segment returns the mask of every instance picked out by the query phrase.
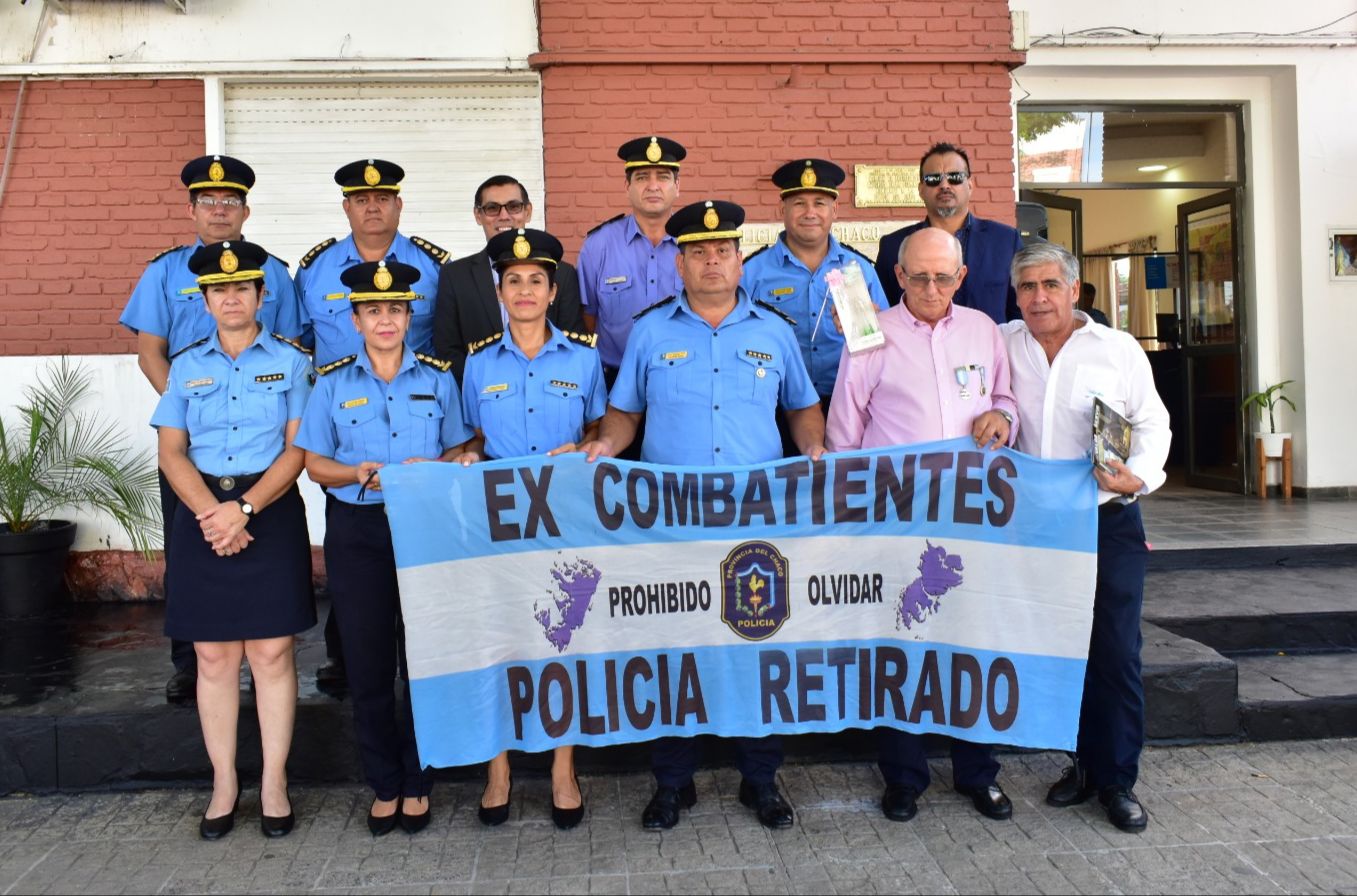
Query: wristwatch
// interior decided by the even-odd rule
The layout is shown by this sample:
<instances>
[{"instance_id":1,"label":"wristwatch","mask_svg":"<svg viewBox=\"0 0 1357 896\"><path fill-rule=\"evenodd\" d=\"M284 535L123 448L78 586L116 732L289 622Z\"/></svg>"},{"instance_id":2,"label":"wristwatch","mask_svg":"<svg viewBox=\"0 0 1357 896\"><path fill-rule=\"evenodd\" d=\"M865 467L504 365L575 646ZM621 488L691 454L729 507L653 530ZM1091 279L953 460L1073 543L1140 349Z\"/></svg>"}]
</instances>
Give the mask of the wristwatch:
<instances>
[{"instance_id":1,"label":"wristwatch","mask_svg":"<svg viewBox=\"0 0 1357 896\"><path fill-rule=\"evenodd\" d=\"M236 502L239 506L241 510L247 518L252 518L255 512L255 510L252 504L242 499L236 499Z\"/></svg>"},{"instance_id":2,"label":"wristwatch","mask_svg":"<svg viewBox=\"0 0 1357 896\"><path fill-rule=\"evenodd\" d=\"M1012 426L1014 419L1012 415L1006 410L999 408L993 408L994 411L1002 416L1007 421L1010 426Z\"/></svg>"}]
</instances>

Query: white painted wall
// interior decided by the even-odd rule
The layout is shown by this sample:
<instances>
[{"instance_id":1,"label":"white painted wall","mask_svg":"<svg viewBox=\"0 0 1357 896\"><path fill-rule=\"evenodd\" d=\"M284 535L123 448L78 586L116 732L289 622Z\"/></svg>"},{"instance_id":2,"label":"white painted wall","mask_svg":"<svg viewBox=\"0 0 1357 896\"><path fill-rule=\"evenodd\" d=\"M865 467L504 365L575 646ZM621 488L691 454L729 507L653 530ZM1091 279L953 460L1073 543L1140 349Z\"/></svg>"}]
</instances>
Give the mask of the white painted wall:
<instances>
[{"instance_id":1,"label":"white painted wall","mask_svg":"<svg viewBox=\"0 0 1357 896\"><path fill-rule=\"evenodd\" d=\"M1028 11L1032 44L1026 65L1015 71L1014 99L1038 102L1148 101L1235 102L1245 104L1247 178L1244 232L1253 238L1243 249L1252 329L1249 352L1256 385L1295 378L1299 414L1283 413L1284 424L1296 434L1296 483L1309 487L1357 486L1357 470L1350 462L1350 445L1357 440L1357 416L1349 413L1351 334L1357 331L1357 285L1328 280L1328 228L1357 225L1357 116L1350 115L1350 83L1357 70L1357 16L1306 35L1294 35L1355 11L1351 0L1316 0L1298 7L1248 0L1226 4L1156 0L1130 5L1104 0L1073 4L1059 0L1014 0L1012 7ZM1072 31L1116 24L1159 37L1074 37ZM1238 36L1250 30L1288 36Z\"/></svg>"},{"instance_id":2,"label":"white painted wall","mask_svg":"<svg viewBox=\"0 0 1357 896\"><path fill-rule=\"evenodd\" d=\"M65 0L66 12L48 14L33 60L34 66L175 72L177 65L200 71L243 69L253 64L289 62L301 67L332 66L371 68L387 63L403 65L417 61L442 67L461 64L490 69L521 68L538 44L533 0L499 0L491 7L468 0L391 0L378 4L356 0L186 0L188 13L179 13L163 0ZM46 3L38 0L22 5L13 0L0 5L0 69L27 60Z\"/></svg>"}]
</instances>

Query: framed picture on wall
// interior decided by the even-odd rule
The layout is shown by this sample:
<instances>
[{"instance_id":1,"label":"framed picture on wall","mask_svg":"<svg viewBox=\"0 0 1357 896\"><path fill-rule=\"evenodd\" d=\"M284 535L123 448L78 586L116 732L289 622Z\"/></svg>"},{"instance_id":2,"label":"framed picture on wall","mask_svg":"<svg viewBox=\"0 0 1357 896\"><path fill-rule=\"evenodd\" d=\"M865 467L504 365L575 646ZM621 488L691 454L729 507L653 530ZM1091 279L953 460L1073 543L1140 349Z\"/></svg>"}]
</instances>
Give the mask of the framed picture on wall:
<instances>
[{"instance_id":1,"label":"framed picture on wall","mask_svg":"<svg viewBox=\"0 0 1357 896\"><path fill-rule=\"evenodd\" d=\"M1329 230L1329 279L1335 281L1357 283L1357 226L1342 228L1333 228Z\"/></svg>"}]
</instances>

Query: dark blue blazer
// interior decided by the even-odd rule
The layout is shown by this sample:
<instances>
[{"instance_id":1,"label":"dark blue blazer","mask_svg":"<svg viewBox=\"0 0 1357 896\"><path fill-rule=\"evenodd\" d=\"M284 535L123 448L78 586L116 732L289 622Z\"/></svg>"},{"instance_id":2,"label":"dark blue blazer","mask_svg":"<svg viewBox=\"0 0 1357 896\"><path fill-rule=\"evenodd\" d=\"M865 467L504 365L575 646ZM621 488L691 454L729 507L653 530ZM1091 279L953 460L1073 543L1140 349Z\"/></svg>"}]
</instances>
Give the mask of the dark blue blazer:
<instances>
[{"instance_id":1,"label":"dark blue blazer","mask_svg":"<svg viewBox=\"0 0 1357 896\"><path fill-rule=\"evenodd\" d=\"M964 248L964 260L969 272L953 299L955 304L983 311L1000 324L1020 317L1009 269L1013 257L1023 246L1019 233L1014 227L968 214L968 220L958 233ZM907 236L930 225L925 220L887 234L880 240L875 268L891 305L899 304L903 292L894 271L901 243Z\"/></svg>"}]
</instances>

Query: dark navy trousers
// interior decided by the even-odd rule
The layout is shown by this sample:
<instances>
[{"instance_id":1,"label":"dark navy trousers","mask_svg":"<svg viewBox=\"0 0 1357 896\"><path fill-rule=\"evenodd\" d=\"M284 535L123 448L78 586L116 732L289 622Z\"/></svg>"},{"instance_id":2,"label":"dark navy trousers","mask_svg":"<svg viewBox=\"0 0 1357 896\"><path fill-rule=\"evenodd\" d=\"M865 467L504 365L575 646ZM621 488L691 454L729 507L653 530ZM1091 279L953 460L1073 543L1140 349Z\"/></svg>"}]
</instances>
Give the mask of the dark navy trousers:
<instances>
[{"instance_id":1,"label":"dark navy trousers","mask_svg":"<svg viewBox=\"0 0 1357 896\"><path fill-rule=\"evenodd\" d=\"M170 554L171 530L180 500L177 494L170 485L162 470L158 470L163 537L163 555L165 563L165 573L162 580L162 587L167 603L170 598L168 582L169 578L168 569ZM171 657L174 668L178 671L196 670L196 653L192 642L171 639Z\"/></svg>"},{"instance_id":2,"label":"dark navy trousers","mask_svg":"<svg viewBox=\"0 0 1357 896\"><path fill-rule=\"evenodd\" d=\"M357 739L365 779L380 800L429 795L433 779L420 764L413 727L395 561L390 531L383 505L352 505L327 495L326 532L324 549L333 616L339 628Z\"/></svg>"},{"instance_id":3,"label":"dark navy trousers","mask_svg":"<svg viewBox=\"0 0 1357 896\"><path fill-rule=\"evenodd\" d=\"M923 793L931 782L923 736L880 726L875 731L878 749L878 760L885 782L889 785L908 787L917 793ZM1001 765L993 758L991 746L952 738L951 749L954 787L960 790L982 789L994 783Z\"/></svg>"},{"instance_id":4,"label":"dark navy trousers","mask_svg":"<svg viewBox=\"0 0 1357 896\"><path fill-rule=\"evenodd\" d=\"M652 768L658 786L680 788L691 782L699 763L699 749L695 737L663 737L654 741L652 749ZM773 735L757 738L740 737L734 738L737 754L737 767L745 780L757 785L773 783L777 772L783 762L784 752L780 736Z\"/></svg>"},{"instance_id":5,"label":"dark navy trousers","mask_svg":"<svg viewBox=\"0 0 1357 896\"><path fill-rule=\"evenodd\" d=\"M1097 578L1091 635L1080 717L1077 756L1088 772L1090 782L1100 788L1115 786L1131 788L1137 781L1139 759L1144 740L1144 694L1141 673L1141 614L1148 553L1139 503L1124 505L1112 501L1099 508Z\"/></svg>"}]
</instances>

